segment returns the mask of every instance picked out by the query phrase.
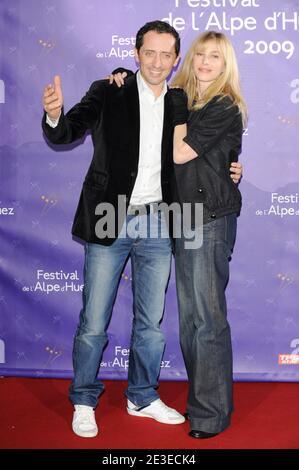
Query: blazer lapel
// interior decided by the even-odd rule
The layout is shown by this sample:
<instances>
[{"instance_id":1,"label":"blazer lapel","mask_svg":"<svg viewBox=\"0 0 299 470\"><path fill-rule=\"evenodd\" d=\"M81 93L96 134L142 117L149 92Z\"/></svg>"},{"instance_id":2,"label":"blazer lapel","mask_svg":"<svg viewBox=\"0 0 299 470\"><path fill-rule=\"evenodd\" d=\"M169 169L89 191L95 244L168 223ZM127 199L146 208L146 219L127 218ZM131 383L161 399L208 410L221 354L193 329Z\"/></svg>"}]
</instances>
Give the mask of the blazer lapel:
<instances>
[{"instance_id":1,"label":"blazer lapel","mask_svg":"<svg viewBox=\"0 0 299 470\"><path fill-rule=\"evenodd\" d=\"M125 88L125 96L129 118L130 126L129 125L130 139L130 146L132 150L133 166L138 167L139 154L140 126L140 118L139 97L136 78L136 74L126 81Z\"/></svg>"},{"instance_id":2,"label":"blazer lapel","mask_svg":"<svg viewBox=\"0 0 299 470\"><path fill-rule=\"evenodd\" d=\"M162 147L161 151L162 155L161 157L162 161L161 164L162 170L165 165L169 163L170 158L172 162L172 147L173 133L172 116L170 99L168 93L166 93L164 99L164 115L163 126L162 143Z\"/></svg>"}]
</instances>

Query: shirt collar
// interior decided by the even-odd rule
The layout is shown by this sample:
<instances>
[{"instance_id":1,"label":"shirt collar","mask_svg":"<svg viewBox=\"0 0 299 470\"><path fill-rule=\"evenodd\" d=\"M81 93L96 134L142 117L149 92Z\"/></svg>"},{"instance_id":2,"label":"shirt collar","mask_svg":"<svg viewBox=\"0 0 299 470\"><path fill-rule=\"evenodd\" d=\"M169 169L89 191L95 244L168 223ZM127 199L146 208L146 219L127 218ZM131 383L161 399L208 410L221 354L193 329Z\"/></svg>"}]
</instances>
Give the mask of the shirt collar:
<instances>
[{"instance_id":1,"label":"shirt collar","mask_svg":"<svg viewBox=\"0 0 299 470\"><path fill-rule=\"evenodd\" d=\"M145 93L152 97L156 103L164 99L164 97L167 91L167 86L166 79L164 82L162 92L158 98L156 98L153 92L149 86L147 84L143 78L140 72L140 70L139 69L136 76L137 78L137 84L139 93L141 94Z\"/></svg>"}]
</instances>

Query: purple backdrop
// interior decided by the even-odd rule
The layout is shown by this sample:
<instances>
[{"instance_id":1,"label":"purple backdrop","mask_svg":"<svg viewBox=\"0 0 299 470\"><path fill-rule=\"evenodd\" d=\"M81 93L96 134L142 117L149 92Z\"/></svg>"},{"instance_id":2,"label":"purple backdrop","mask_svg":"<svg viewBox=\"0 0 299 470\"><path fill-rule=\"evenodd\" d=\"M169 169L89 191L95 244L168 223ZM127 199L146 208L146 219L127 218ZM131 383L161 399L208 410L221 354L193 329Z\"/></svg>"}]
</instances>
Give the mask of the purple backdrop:
<instances>
[{"instance_id":1,"label":"purple backdrop","mask_svg":"<svg viewBox=\"0 0 299 470\"><path fill-rule=\"evenodd\" d=\"M135 33L142 24L153 19L169 19L181 34L183 55L195 35L206 29L222 30L231 37L238 56L244 93L249 106L250 120L245 132L242 157L245 173L241 186L244 202L238 229L238 237L231 268L231 279L228 291L229 318L232 330L234 354L234 376L236 380L298 381L299 377L298 256L299 175L298 168L299 131L299 52L298 37L299 1L237 0L131 0L127 2L119 0L1 0L0 116L1 136L0 239L0 375L69 377L72 371L71 358L72 341L81 305L83 246L72 239L70 230L83 178L90 161L92 148L89 135L80 146L65 147L58 151L49 147L43 139L40 124L42 113L41 98L43 87L53 80L55 74L61 74L66 110L79 100L94 80L104 77L118 65L136 69L132 55ZM109 331L110 343L104 354L101 375L105 378L126 378L128 349L132 317L131 272L128 264L123 274ZM163 327L168 341L160 378L181 380L186 378L178 341L178 320L173 269L168 292Z\"/></svg>"}]
</instances>

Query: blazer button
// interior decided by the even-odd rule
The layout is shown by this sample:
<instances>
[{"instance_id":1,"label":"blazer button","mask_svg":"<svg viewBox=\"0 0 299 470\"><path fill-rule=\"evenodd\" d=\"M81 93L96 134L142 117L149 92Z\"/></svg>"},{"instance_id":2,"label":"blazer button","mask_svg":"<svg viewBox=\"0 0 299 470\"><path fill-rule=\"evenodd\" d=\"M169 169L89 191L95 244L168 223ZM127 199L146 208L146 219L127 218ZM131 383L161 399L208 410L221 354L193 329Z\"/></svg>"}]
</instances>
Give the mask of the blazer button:
<instances>
[{"instance_id":1,"label":"blazer button","mask_svg":"<svg viewBox=\"0 0 299 470\"><path fill-rule=\"evenodd\" d=\"M202 193L203 191L203 189L202 188L198 188L197 191L198 193Z\"/></svg>"},{"instance_id":2,"label":"blazer button","mask_svg":"<svg viewBox=\"0 0 299 470\"><path fill-rule=\"evenodd\" d=\"M131 172L130 175L131 177L135 177L136 176L136 172Z\"/></svg>"},{"instance_id":3,"label":"blazer button","mask_svg":"<svg viewBox=\"0 0 299 470\"><path fill-rule=\"evenodd\" d=\"M216 214L214 213L212 213L210 217L214 219L216 218Z\"/></svg>"}]
</instances>

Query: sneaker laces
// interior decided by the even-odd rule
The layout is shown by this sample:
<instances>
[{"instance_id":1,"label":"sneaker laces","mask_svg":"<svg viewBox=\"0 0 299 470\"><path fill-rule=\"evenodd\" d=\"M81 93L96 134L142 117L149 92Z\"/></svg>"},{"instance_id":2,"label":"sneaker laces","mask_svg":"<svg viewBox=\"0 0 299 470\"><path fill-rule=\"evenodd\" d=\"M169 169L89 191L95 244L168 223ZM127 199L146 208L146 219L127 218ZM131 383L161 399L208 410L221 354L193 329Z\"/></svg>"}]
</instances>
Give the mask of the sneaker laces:
<instances>
[{"instance_id":1,"label":"sneaker laces","mask_svg":"<svg viewBox=\"0 0 299 470\"><path fill-rule=\"evenodd\" d=\"M94 421L94 411L92 407L90 407L83 405L76 405L75 409L76 411L76 417L78 420L80 419L81 424L86 425L91 425L90 420Z\"/></svg>"},{"instance_id":2,"label":"sneaker laces","mask_svg":"<svg viewBox=\"0 0 299 470\"><path fill-rule=\"evenodd\" d=\"M161 399L159 399L154 402L153 402L149 405L157 406L158 409L159 407L159 412L167 415L170 412L176 411L166 405Z\"/></svg>"}]
</instances>

